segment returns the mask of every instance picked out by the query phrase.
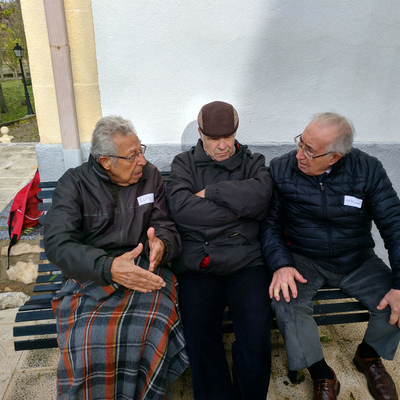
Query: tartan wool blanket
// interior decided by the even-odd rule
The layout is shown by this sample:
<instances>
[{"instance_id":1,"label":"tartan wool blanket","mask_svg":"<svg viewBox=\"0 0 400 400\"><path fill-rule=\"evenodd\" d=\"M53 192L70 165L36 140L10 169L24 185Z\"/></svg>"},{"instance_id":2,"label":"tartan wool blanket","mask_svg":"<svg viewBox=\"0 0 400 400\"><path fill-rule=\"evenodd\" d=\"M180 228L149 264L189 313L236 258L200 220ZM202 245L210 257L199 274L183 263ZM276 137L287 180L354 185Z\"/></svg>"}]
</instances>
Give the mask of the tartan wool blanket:
<instances>
[{"instance_id":1,"label":"tartan wool blanket","mask_svg":"<svg viewBox=\"0 0 400 400\"><path fill-rule=\"evenodd\" d=\"M82 399L101 400L116 399L120 400L165 399L168 389L172 391L172 384L189 365L177 303L176 277L167 269L158 268L158 273L166 283L166 287L160 290L145 294L127 289L116 284L104 287L100 286L93 282L80 283L74 280L68 280L53 300L53 309L56 318L60 356L57 374L57 399Z\"/></svg>"}]
</instances>

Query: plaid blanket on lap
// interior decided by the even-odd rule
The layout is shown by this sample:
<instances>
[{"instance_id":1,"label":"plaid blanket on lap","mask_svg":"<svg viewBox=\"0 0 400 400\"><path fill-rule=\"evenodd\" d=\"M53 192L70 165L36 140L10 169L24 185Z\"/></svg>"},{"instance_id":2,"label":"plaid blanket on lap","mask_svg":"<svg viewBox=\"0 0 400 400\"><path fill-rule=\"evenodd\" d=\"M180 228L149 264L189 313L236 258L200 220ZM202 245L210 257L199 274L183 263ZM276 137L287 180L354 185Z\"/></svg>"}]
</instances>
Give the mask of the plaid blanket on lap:
<instances>
[{"instance_id":1,"label":"plaid blanket on lap","mask_svg":"<svg viewBox=\"0 0 400 400\"><path fill-rule=\"evenodd\" d=\"M164 399L166 395L167 385L171 385L188 366L188 361L181 323L178 317L176 284L176 278L167 268L158 272L166 282L166 287L161 290L146 294L126 289L118 285L102 287L93 282L80 283L74 280L68 280L53 300L53 309L56 317L58 336L58 343L61 353L58 368L58 399L89 399L94 400L121 399Z\"/></svg>"}]
</instances>

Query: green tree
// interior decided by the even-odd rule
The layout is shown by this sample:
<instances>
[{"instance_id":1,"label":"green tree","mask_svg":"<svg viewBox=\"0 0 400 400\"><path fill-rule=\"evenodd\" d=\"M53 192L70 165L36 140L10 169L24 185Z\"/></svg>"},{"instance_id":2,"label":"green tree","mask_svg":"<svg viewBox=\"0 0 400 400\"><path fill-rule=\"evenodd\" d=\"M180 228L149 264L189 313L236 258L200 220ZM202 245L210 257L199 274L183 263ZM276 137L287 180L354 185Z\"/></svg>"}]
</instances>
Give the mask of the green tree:
<instances>
[{"instance_id":1,"label":"green tree","mask_svg":"<svg viewBox=\"0 0 400 400\"><path fill-rule=\"evenodd\" d=\"M20 0L4 0L0 2L0 70L5 65L9 67L13 72L15 77L18 78L18 69L19 63L13 51L14 46L18 43L25 49L24 59L28 61L28 56L25 36L20 3ZM1 81L0 83L0 112L4 113L8 111L1 87Z\"/></svg>"},{"instance_id":2,"label":"green tree","mask_svg":"<svg viewBox=\"0 0 400 400\"><path fill-rule=\"evenodd\" d=\"M7 113L8 111L8 110L3 93L2 87L0 81L0 113Z\"/></svg>"},{"instance_id":3,"label":"green tree","mask_svg":"<svg viewBox=\"0 0 400 400\"><path fill-rule=\"evenodd\" d=\"M5 43L5 39L6 33L11 33L7 25L7 19L9 15L10 11L6 9L4 2L0 2L0 58L0 67L2 67L4 58L4 51L3 44ZM0 81L0 113L7 113L8 110L3 93L2 87Z\"/></svg>"},{"instance_id":4,"label":"green tree","mask_svg":"<svg viewBox=\"0 0 400 400\"><path fill-rule=\"evenodd\" d=\"M24 56L24 60L28 60L28 55L25 36L20 4L20 0L7 0L2 2L3 4L3 13L4 17L2 22L3 24L3 35L0 47L0 55L2 64L7 65L14 73L15 77L17 77L19 63L18 62L13 51L14 46L18 43L25 49Z\"/></svg>"}]
</instances>

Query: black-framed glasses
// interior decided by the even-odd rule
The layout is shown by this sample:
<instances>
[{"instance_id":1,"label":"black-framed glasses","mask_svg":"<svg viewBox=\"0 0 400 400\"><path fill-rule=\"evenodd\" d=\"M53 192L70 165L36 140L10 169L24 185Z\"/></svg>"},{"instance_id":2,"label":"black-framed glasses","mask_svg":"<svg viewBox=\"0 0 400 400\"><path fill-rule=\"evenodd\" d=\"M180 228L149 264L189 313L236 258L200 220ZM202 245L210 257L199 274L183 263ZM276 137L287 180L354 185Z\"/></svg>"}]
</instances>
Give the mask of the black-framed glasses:
<instances>
[{"instance_id":1,"label":"black-framed glasses","mask_svg":"<svg viewBox=\"0 0 400 400\"><path fill-rule=\"evenodd\" d=\"M302 140L302 134L300 134L295 137L294 136L294 141L296 144L298 148L298 150L302 150L304 154L307 158L312 160L313 159L317 158L333 153L333 151L318 155L314 155L312 151L306 146Z\"/></svg>"},{"instance_id":2,"label":"black-framed glasses","mask_svg":"<svg viewBox=\"0 0 400 400\"><path fill-rule=\"evenodd\" d=\"M131 156L127 157L120 156L114 155L105 155L103 156L117 158L128 160L130 163L134 163L138 158L140 154L144 155L146 151L147 147L146 145L142 144L141 145L141 151L133 153Z\"/></svg>"}]
</instances>

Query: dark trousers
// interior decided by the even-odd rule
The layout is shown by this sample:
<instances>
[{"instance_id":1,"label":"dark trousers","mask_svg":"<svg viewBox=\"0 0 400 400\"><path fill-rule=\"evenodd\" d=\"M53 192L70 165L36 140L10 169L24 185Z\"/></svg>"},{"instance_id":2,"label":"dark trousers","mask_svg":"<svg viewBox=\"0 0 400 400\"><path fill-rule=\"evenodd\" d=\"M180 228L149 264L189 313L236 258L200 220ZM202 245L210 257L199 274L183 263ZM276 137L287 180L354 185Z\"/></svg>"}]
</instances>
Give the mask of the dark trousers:
<instances>
[{"instance_id":1,"label":"dark trousers","mask_svg":"<svg viewBox=\"0 0 400 400\"><path fill-rule=\"evenodd\" d=\"M265 266L250 267L228 276L222 276L205 273L187 273L179 276L179 302L192 372L193 389L195 400L266 400L269 383L271 367L271 330L272 314L268 292L270 278ZM231 313L234 326L235 340L232 346L232 372L233 382L223 346L222 317L227 305Z\"/></svg>"},{"instance_id":2,"label":"dark trousers","mask_svg":"<svg viewBox=\"0 0 400 400\"><path fill-rule=\"evenodd\" d=\"M285 342L288 361L290 370L297 370L309 367L324 357L320 340L318 328L313 317L314 298L319 288L326 284L342 289L346 293L354 297L367 307L371 313L364 339L366 343L373 347L382 358L393 360L400 340L400 328L396 325L390 325L389 320L391 311L389 305L383 310L377 310L377 306L382 299L392 288L392 273L382 260L375 255L366 260L361 266L346 274L330 273L322 263L294 253L297 269L308 282L304 284L297 284L298 292L297 298L287 302L282 299L278 302L274 300L272 305L276 313L278 325Z\"/></svg>"}]
</instances>

